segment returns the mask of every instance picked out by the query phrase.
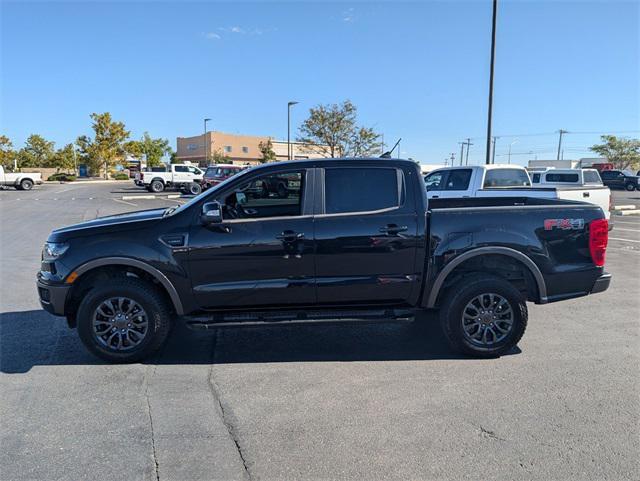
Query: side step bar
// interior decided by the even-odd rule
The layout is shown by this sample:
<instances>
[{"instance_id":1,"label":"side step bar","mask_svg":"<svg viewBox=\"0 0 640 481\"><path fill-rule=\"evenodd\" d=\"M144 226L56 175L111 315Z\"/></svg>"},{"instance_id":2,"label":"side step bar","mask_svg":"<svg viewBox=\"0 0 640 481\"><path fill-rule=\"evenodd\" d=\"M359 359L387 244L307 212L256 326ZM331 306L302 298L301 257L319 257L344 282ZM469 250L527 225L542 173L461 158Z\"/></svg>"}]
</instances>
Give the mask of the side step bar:
<instances>
[{"instance_id":1,"label":"side step bar","mask_svg":"<svg viewBox=\"0 0 640 481\"><path fill-rule=\"evenodd\" d=\"M410 322L414 320L415 314L412 309L365 309L360 310L348 310L342 311L334 310L286 311L234 312L220 312L195 316L184 316L187 327L194 329L208 329L286 325L284 326L332 323L387 322L391 321L402 322Z\"/></svg>"}]
</instances>

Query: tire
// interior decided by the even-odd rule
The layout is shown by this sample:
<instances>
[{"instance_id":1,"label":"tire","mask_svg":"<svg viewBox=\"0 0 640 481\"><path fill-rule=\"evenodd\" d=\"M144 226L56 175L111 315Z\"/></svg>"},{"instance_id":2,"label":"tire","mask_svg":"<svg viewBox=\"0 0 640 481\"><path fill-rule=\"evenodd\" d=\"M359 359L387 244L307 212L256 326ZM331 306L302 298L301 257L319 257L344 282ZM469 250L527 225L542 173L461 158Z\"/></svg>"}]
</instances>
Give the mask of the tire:
<instances>
[{"instance_id":1,"label":"tire","mask_svg":"<svg viewBox=\"0 0 640 481\"><path fill-rule=\"evenodd\" d=\"M33 186L33 181L30 179L23 179L20 183L20 190L31 190L31 189Z\"/></svg>"},{"instance_id":2,"label":"tire","mask_svg":"<svg viewBox=\"0 0 640 481\"><path fill-rule=\"evenodd\" d=\"M165 187L163 182L159 180L153 180L150 185L149 187L151 192L159 193L163 191Z\"/></svg>"},{"instance_id":3,"label":"tire","mask_svg":"<svg viewBox=\"0 0 640 481\"><path fill-rule=\"evenodd\" d=\"M197 195L201 193L203 188L199 185L201 184L194 183L190 183L186 188L186 193L193 195Z\"/></svg>"},{"instance_id":4,"label":"tire","mask_svg":"<svg viewBox=\"0 0 640 481\"><path fill-rule=\"evenodd\" d=\"M463 279L449 289L440 310L440 322L445 336L451 347L458 352L476 357L485 358L497 357L510 351L521 339L526 329L528 314L525 297L512 284L502 278L487 274L482 274ZM473 310L481 301L483 306ZM502 302L497 299L506 300L507 306ZM473 338L479 334L480 339ZM495 304L490 303L495 299Z\"/></svg>"},{"instance_id":5,"label":"tire","mask_svg":"<svg viewBox=\"0 0 640 481\"><path fill-rule=\"evenodd\" d=\"M125 277L102 282L94 287L84 298L77 311L77 327L81 341L91 353L104 360L116 363L131 363L145 359L158 350L167 339L171 326L171 315L168 303L159 291L151 284L138 278ZM134 307L128 320L123 319L127 309L131 309L132 303L141 309L139 311ZM116 300L125 299L120 306L119 312L110 301L115 298ZM121 318L102 316L101 313L114 314L122 311ZM146 320L146 331L142 332L143 319ZM94 319L99 323L94 330ZM103 329L107 329L103 335L99 335ZM111 306L111 310L107 309L104 305ZM134 338L137 344L131 343ZM140 324L136 325L136 319ZM126 326L132 326L131 330Z\"/></svg>"},{"instance_id":6,"label":"tire","mask_svg":"<svg viewBox=\"0 0 640 481\"><path fill-rule=\"evenodd\" d=\"M637 187L633 185L635 184L629 183L625 185L625 189L628 191L634 191L636 188Z\"/></svg>"}]
</instances>

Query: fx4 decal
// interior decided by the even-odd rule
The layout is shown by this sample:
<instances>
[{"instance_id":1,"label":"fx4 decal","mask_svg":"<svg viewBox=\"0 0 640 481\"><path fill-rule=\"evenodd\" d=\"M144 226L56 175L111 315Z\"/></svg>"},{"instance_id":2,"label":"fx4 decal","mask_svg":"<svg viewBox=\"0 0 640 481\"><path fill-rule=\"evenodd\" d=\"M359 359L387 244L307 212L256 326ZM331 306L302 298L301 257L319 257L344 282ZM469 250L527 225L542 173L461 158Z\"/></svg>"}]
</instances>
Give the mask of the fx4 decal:
<instances>
[{"instance_id":1,"label":"fx4 decal","mask_svg":"<svg viewBox=\"0 0 640 481\"><path fill-rule=\"evenodd\" d=\"M555 229L570 230L579 230L584 228L584 219L544 219L544 229L548 231Z\"/></svg>"}]
</instances>

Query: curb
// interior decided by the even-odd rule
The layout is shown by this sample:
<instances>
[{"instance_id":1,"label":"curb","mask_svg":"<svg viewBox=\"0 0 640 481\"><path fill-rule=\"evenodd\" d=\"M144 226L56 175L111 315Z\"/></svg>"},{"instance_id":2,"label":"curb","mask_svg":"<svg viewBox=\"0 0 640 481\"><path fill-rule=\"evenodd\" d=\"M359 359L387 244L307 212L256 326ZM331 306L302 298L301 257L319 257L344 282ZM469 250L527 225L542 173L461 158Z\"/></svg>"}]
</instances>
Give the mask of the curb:
<instances>
[{"instance_id":1,"label":"curb","mask_svg":"<svg viewBox=\"0 0 640 481\"><path fill-rule=\"evenodd\" d=\"M630 209L628 210L616 210L615 209L614 214L623 216L634 215L640 215L640 209Z\"/></svg>"}]
</instances>

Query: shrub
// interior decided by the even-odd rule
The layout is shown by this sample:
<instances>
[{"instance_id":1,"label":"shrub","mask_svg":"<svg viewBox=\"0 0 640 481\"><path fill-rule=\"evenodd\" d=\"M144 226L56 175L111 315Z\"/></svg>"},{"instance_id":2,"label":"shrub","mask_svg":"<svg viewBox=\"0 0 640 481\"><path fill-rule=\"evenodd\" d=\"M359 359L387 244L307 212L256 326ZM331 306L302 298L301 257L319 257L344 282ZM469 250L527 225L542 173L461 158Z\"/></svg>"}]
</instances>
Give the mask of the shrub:
<instances>
[{"instance_id":1,"label":"shrub","mask_svg":"<svg viewBox=\"0 0 640 481\"><path fill-rule=\"evenodd\" d=\"M119 172L112 175L112 176L114 180L129 180L129 175L123 172Z\"/></svg>"},{"instance_id":2,"label":"shrub","mask_svg":"<svg viewBox=\"0 0 640 481\"><path fill-rule=\"evenodd\" d=\"M47 180L50 181L58 181L69 182L74 181L76 180L76 176L74 174L60 173L50 175Z\"/></svg>"}]
</instances>

